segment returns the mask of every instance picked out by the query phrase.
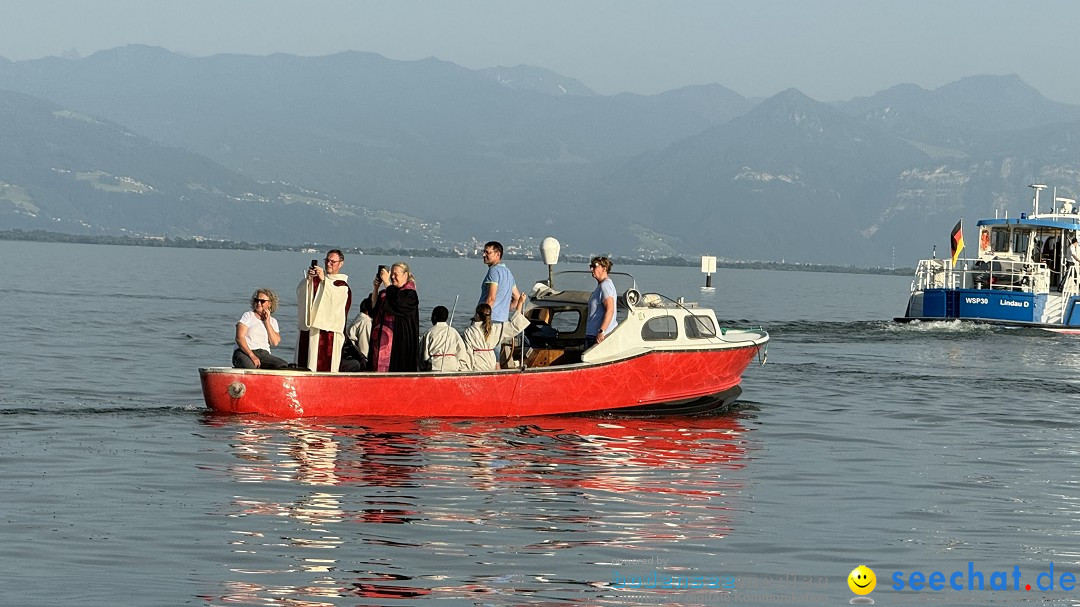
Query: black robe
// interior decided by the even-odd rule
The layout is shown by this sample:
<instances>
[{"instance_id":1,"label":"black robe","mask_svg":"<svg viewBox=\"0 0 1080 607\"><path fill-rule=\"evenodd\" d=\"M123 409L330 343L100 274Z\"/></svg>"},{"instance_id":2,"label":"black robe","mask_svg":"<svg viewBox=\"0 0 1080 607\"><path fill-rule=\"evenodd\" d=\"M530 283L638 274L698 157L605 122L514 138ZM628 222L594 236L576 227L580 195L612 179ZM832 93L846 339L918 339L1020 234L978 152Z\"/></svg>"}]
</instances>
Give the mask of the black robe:
<instances>
[{"instance_id":1,"label":"black robe","mask_svg":"<svg viewBox=\"0 0 1080 607\"><path fill-rule=\"evenodd\" d=\"M380 295L374 311L369 359L373 370L378 370L377 364L385 349L382 340L388 338L390 342L389 367L390 372L417 371L419 367L419 302L417 293L411 282L402 287L388 285ZM390 332L383 330L392 324Z\"/></svg>"}]
</instances>

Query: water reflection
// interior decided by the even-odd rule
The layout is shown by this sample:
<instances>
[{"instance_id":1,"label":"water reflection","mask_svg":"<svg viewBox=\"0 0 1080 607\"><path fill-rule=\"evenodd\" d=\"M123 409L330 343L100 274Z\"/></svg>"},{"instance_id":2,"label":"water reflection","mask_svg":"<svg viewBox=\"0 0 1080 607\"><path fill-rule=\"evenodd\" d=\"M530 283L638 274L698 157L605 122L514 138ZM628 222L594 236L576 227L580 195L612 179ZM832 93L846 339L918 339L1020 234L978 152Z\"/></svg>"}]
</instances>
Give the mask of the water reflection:
<instances>
[{"instance_id":1,"label":"water reflection","mask_svg":"<svg viewBox=\"0 0 1080 607\"><path fill-rule=\"evenodd\" d=\"M230 460L219 472L224 482L233 483L233 501L222 506L227 522L229 553L222 560L228 571L220 596L203 597L210 604L232 604L349 605L359 597L381 601L421 597L462 598L488 594L542 593L552 601L623 603L607 586L613 564L654 550L687 555L681 565L696 566L702 547L714 548L732 531L748 441L741 417L635 420L566 417L519 420L294 420L275 422L208 416L204 422L229 433Z\"/></svg>"}]
</instances>

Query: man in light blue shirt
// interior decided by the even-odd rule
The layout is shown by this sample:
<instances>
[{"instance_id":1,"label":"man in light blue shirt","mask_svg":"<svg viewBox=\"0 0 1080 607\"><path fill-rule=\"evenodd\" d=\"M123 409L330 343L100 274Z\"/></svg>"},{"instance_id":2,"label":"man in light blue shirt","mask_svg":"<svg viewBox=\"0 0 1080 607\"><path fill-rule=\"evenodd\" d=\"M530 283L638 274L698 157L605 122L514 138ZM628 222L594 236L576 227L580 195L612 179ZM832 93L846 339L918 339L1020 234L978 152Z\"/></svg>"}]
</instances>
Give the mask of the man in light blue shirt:
<instances>
[{"instance_id":1,"label":"man in light blue shirt","mask_svg":"<svg viewBox=\"0 0 1080 607\"><path fill-rule=\"evenodd\" d=\"M519 290L512 274L508 267L502 263L503 247L498 241L492 241L485 244L483 251L483 261L489 267L482 284L481 294L478 304L487 303L492 309L492 325L498 325L497 329L501 332L503 328L502 324L508 322L511 309L517 309L519 304L523 303L524 295ZM500 347L499 360L505 360L505 354ZM503 340L508 344L510 339Z\"/></svg>"}]
</instances>

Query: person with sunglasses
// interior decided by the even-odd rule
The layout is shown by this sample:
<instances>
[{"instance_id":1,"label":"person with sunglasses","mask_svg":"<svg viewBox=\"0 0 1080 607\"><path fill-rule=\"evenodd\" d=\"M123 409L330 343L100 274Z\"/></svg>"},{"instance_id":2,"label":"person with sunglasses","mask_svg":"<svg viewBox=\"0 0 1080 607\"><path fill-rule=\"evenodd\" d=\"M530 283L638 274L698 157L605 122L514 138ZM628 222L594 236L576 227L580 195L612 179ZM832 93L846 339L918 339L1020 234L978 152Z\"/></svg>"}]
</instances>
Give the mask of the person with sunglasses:
<instances>
[{"instance_id":1,"label":"person with sunglasses","mask_svg":"<svg viewBox=\"0 0 1080 607\"><path fill-rule=\"evenodd\" d=\"M297 288L298 322L299 333L296 351L296 365L314 371L340 372L341 368L341 354L345 341L345 330L352 299L352 294L348 282L348 276L341 272L344 262L344 255L338 248L328 251L324 260L324 267L319 267L315 259Z\"/></svg>"},{"instance_id":2,"label":"person with sunglasses","mask_svg":"<svg viewBox=\"0 0 1080 607\"><path fill-rule=\"evenodd\" d=\"M603 256L592 257L589 267L593 277L597 282L597 286L589 298L586 326L586 340L585 347L590 348L594 345L603 341L608 336L618 323L616 319L616 302L617 292L613 282L609 277L609 273L613 265L609 257Z\"/></svg>"},{"instance_id":3,"label":"person with sunglasses","mask_svg":"<svg viewBox=\"0 0 1080 607\"><path fill-rule=\"evenodd\" d=\"M271 346L277 347L281 340L278 321L271 315L277 310L278 299L275 293L268 289L260 288L251 297L251 310L244 313L236 325L235 342L237 347L234 351L232 359L233 367L249 369L278 369L288 367L288 362L270 353Z\"/></svg>"}]
</instances>

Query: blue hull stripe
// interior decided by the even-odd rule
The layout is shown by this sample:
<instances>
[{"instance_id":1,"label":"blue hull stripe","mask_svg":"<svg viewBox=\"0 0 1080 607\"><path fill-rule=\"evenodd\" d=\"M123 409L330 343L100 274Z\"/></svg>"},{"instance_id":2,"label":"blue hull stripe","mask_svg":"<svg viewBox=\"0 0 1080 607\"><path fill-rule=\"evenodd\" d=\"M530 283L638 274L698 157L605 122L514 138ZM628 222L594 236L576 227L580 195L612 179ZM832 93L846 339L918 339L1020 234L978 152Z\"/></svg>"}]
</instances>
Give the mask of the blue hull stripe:
<instances>
[{"instance_id":1,"label":"blue hull stripe","mask_svg":"<svg viewBox=\"0 0 1080 607\"><path fill-rule=\"evenodd\" d=\"M913 295L909 301L906 317L910 319L947 319L978 320L1021 325L1080 326L1080 297L1074 296L1066 303L1065 323L1041 323L1047 298L1046 294L986 289L930 289Z\"/></svg>"}]
</instances>

